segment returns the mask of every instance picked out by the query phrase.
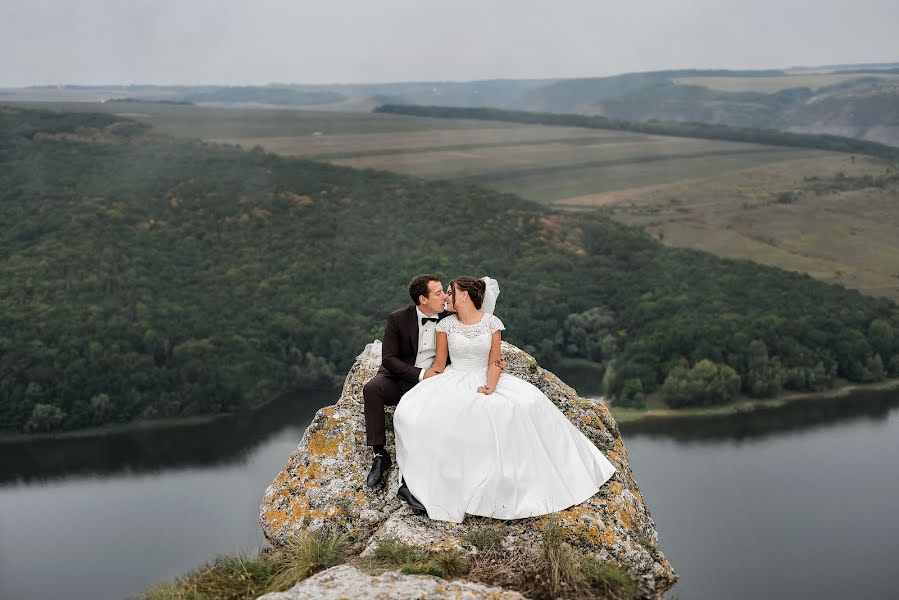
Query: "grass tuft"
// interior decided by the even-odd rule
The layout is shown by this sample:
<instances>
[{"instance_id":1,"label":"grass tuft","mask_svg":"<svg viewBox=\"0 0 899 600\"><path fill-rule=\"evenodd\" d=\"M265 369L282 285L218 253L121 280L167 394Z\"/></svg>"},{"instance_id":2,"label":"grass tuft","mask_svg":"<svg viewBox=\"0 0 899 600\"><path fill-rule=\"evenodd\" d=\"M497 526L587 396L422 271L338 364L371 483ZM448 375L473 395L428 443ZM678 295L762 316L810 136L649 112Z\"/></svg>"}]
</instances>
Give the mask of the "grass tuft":
<instances>
[{"instance_id":1,"label":"grass tuft","mask_svg":"<svg viewBox=\"0 0 899 600\"><path fill-rule=\"evenodd\" d=\"M153 587L142 596L145 600L203 600L211 598L230 600L254 598L268 591L269 584L277 569L277 565L268 562L257 555L252 557L240 556L232 556L220 557L171 582L164 582Z\"/></svg>"},{"instance_id":2,"label":"grass tuft","mask_svg":"<svg viewBox=\"0 0 899 600\"><path fill-rule=\"evenodd\" d=\"M580 568L586 582L591 589L599 593L600 597L610 600L627 600L634 597L637 591L636 584L627 572L614 565L583 557L580 562Z\"/></svg>"},{"instance_id":3,"label":"grass tuft","mask_svg":"<svg viewBox=\"0 0 899 600\"><path fill-rule=\"evenodd\" d=\"M480 552L489 555L495 555L503 551L502 541L507 536L507 529L505 524L500 523L495 525L485 525L473 528L466 534L466 541L474 546Z\"/></svg>"},{"instance_id":4,"label":"grass tuft","mask_svg":"<svg viewBox=\"0 0 899 600\"><path fill-rule=\"evenodd\" d=\"M350 534L334 526L310 533L304 533L296 537L288 546L284 552L277 572L271 582L269 591L282 591L292 586L296 583L320 571L345 562L351 542Z\"/></svg>"},{"instance_id":5,"label":"grass tuft","mask_svg":"<svg viewBox=\"0 0 899 600\"><path fill-rule=\"evenodd\" d=\"M220 557L172 581L158 584L137 598L144 600L241 600L255 598L267 592L286 590L315 573L345 562L353 540L350 534L337 528L327 528L316 532L302 534L283 550L277 551L270 550L251 556L232 556Z\"/></svg>"},{"instance_id":6,"label":"grass tuft","mask_svg":"<svg viewBox=\"0 0 899 600\"><path fill-rule=\"evenodd\" d=\"M584 555L567 542L565 533L555 515L551 515L544 526L542 539L543 563L538 569L542 568L544 574L536 578L544 584L536 595L551 598L602 598L606 600L630 600L636 597L637 591L636 582L626 571L615 565L590 558Z\"/></svg>"},{"instance_id":7,"label":"grass tuft","mask_svg":"<svg viewBox=\"0 0 899 600\"><path fill-rule=\"evenodd\" d=\"M426 574L444 578L457 577L468 572L470 567L468 559L460 552L456 550L451 550L439 552L428 552L404 543L392 540L383 540L376 549L373 558L372 565L384 569L396 569L405 574Z\"/></svg>"}]
</instances>

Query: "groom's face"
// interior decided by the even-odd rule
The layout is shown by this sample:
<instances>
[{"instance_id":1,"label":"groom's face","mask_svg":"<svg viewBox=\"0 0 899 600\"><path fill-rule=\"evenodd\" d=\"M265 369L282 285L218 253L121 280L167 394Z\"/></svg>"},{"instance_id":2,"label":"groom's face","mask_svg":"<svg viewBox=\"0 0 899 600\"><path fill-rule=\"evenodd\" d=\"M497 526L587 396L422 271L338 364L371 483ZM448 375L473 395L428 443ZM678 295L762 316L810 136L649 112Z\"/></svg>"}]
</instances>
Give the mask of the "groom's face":
<instances>
[{"instance_id":1,"label":"groom's face","mask_svg":"<svg viewBox=\"0 0 899 600\"><path fill-rule=\"evenodd\" d=\"M435 314L443 311L446 298L441 281L430 281L428 286L429 294L423 303L420 296L419 303L419 308L426 313Z\"/></svg>"}]
</instances>

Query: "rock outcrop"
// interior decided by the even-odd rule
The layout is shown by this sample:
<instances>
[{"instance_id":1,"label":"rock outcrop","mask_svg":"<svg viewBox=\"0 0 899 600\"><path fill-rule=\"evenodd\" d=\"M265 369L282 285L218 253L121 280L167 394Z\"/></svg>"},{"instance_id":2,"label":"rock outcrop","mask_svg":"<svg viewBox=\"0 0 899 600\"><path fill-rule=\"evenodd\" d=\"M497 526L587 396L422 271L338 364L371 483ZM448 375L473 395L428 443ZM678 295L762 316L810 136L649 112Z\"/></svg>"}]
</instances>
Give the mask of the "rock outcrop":
<instances>
[{"instance_id":1,"label":"rock outcrop","mask_svg":"<svg viewBox=\"0 0 899 600\"><path fill-rule=\"evenodd\" d=\"M301 582L285 592L274 592L262 596L257 600L344 600L350 598L357 600L419 600L423 598L434 600L526 600L520 593L470 582L446 581L437 577L424 575L406 575L395 572L387 572L377 576L371 576L352 566L340 565L320 573Z\"/></svg>"},{"instance_id":2,"label":"rock outcrop","mask_svg":"<svg viewBox=\"0 0 899 600\"><path fill-rule=\"evenodd\" d=\"M365 444L362 387L377 371L377 353L363 353L352 366L337 403L320 409L284 469L267 489L260 509L260 522L265 536L275 547L287 544L295 534L334 525L367 532L368 543L362 555L370 555L382 540L400 541L429 551L454 549L475 554L477 549L467 541L471 530L498 521L470 516L461 524L431 521L426 515L418 515L395 496L399 485L395 469L387 473L388 481L381 489L369 490L364 482L371 463L371 453ZM553 374L539 367L533 357L505 341L502 348L509 372L538 386L578 428L599 448L618 471L590 500L552 516L572 545L587 556L623 568L637 583L640 598L658 598L678 580L658 545L657 531L630 469L627 454L616 424L605 404L583 398ZM531 552L540 547L543 529L550 517L545 516L504 522L506 535L502 542L505 552ZM395 456L391 420L388 415L388 450Z\"/></svg>"}]
</instances>

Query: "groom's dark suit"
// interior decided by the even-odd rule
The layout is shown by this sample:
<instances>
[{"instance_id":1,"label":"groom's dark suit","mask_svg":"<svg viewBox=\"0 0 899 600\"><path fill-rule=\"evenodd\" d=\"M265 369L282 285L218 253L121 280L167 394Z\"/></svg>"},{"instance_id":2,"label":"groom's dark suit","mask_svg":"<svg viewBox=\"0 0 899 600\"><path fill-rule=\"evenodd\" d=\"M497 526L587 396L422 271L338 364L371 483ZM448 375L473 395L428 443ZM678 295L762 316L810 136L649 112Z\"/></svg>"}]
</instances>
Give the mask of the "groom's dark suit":
<instances>
[{"instance_id":1,"label":"groom's dark suit","mask_svg":"<svg viewBox=\"0 0 899 600\"><path fill-rule=\"evenodd\" d=\"M388 317L382 342L382 356L381 367L378 372L364 387L363 391L366 428L366 442L369 446L386 444L384 405L396 405L402 396L418 382L421 369L414 366L418 355L419 323L416 306L410 305L392 312ZM444 312L435 315L439 320L452 313Z\"/></svg>"}]
</instances>

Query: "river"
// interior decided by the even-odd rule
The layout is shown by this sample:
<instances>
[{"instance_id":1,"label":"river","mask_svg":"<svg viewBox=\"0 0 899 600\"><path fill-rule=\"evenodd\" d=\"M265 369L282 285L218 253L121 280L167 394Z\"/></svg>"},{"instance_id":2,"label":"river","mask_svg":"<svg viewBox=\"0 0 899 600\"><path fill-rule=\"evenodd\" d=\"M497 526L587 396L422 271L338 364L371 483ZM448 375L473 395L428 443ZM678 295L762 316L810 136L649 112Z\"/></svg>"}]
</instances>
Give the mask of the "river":
<instances>
[{"instance_id":1,"label":"river","mask_svg":"<svg viewBox=\"0 0 899 600\"><path fill-rule=\"evenodd\" d=\"M796 402L784 408L726 418L679 419L628 425L622 431L632 468L658 528L661 547L682 579L668 596L689 600L777 598L881 598L895 595L894 563L899 556L899 393L858 393L848 398ZM296 446L317 408L335 400L336 391L279 399L257 414L200 425L142 430L91 437L0 444L0 598L122 598L179 575L220 554L253 550L264 543L256 521L262 494Z\"/></svg>"}]
</instances>

